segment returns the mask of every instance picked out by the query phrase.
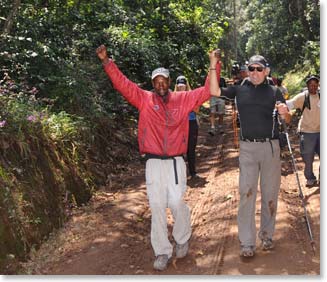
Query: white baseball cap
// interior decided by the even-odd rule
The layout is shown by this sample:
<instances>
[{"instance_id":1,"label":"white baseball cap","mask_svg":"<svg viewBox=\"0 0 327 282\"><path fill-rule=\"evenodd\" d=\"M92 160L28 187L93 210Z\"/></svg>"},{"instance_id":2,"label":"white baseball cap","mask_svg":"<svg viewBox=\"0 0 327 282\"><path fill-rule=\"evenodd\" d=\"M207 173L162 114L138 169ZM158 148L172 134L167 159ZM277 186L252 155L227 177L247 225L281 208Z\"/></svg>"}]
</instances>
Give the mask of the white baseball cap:
<instances>
[{"instance_id":1,"label":"white baseball cap","mask_svg":"<svg viewBox=\"0 0 327 282\"><path fill-rule=\"evenodd\" d=\"M155 69L152 73L151 79L153 80L156 77L160 75L166 77L164 78L169 78L169 70L162 67Z\"/></svg>"}]
</instances>

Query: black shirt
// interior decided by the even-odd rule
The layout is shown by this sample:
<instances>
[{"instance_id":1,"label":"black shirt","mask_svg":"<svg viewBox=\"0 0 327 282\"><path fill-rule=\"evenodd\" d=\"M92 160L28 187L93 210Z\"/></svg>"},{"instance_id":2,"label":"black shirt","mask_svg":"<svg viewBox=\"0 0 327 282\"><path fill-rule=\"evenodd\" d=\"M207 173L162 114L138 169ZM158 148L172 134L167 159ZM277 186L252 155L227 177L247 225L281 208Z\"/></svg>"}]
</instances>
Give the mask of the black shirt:
<instances>
[{"instance_id":1,"label":"black shirt","mask_svg":"<svg viewBox=\"0 0 327 282\"><path fill-rule=\"evenodd\" d=\"M264 138L277 139L279 135L278 123L275 111L275 105L277 101L285 103L285 100L280 90L276 87L268 84L266 79L262 84L254 86L248 79L241 85L235 85L225 88L221 88L221 96L225 96L225 97L233 100L236 96L236 100L240 123L240 138L254 139L255 138Z\"/></svg>"}]
</instances>

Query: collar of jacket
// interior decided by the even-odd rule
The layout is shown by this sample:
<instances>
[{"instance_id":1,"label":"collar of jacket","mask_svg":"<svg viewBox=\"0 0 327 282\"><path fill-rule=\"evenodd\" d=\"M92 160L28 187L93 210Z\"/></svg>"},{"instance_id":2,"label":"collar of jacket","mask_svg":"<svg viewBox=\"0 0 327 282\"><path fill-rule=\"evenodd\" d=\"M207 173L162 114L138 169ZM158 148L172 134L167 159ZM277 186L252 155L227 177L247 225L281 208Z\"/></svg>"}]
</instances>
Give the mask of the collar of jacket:
<instances>
[{"instance_id":1,"label":"collar of jacket","mask_svg":"<svg viewBox=\"0 0 327 282\"><path fill-rule=\"evenodd\" d=\"M153 93L166 104L169 102L169 98L171 94L171 90L169 89L168 88L168 93L163 96L160 95L153 90Z\"/></svg>"}]
</instances>

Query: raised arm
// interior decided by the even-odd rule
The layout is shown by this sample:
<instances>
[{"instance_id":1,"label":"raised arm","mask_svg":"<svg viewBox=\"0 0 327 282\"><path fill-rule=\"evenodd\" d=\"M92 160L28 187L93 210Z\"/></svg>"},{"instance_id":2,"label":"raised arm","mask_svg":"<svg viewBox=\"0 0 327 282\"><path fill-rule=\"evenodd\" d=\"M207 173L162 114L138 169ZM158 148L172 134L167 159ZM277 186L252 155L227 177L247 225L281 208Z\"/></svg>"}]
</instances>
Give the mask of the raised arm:
<instances>
[{"instance_id":1,"label":"raised arm","mask_svg":"<svg viewBox=\"0 0 327 282\"><path fill-rule=\"evenodd\" d=\"M121 72L117 66L112 60L108 58L106 47L103 44L96 49L96 53L98 57L102 62L103 66L115 89L121 93L128 101L130 103L137 108L141 110L146 93L147 92L138 87L138 85L131 81Z\"/></svg>"},{"instance_id":2,"label":"raised arm","mask_svg":"<svg viewBox=\"0 0 327 282\"><path fill-rule=\"evenodd\" d=\"M216 50L212 51L210 51L209 56L210 63L209 72L210 88L210 92L211 96L214 96L219 97L221 93L221 90L219 86L219 82L218 80L217 73L216 68L217 70L217 64L219 65L221 64L220 57L220 51ZM220 70L220 65L219 68Z\"/></svg>"}]
</instances>

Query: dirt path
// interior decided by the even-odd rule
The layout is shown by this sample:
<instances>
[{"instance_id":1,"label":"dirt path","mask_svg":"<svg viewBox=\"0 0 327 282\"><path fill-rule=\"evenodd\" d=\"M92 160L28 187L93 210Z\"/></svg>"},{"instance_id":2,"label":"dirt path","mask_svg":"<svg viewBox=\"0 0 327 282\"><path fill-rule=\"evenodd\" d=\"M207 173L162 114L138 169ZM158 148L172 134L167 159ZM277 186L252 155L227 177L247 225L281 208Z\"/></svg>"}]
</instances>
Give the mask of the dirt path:
<instances>
[{"instance_id":1,"label":"dirt path","mask_svg":"<svg viewBox=\"0 0 327 282\"><path fill-rule=\"evenodd\" d=\"M184 259L174 259L166 271L161 272L153 271L152 266L154 257L150 242L150 226L151 216L147 200L144 178L144 163L140 161L129 165L129 172L113 183L111 187L104 187L94 196L89 205L75 210L71 220L36 251L31 253L31 260L24 264L26 274L73 275L114 275L118 274L161 275L171 274L178 275L254 275L320 275L320 188L316 187L310 189L303 187L311 227L316 245L316 255L313 256L307 231L295 176L291 171L291 162L283 161L283 172L278 211L275 238L276 247L273 251L265 252L261 251L257 242L258 249L255 258L245 260L240 258L237 231L238 177L238 150L233 147L233 134L231 124L231 112L229 106L226 117L226 133L212 137L207 134L207 122L203 122L200 131L197 150L198 154L198 171L201 178L195 182L188 181L189 188L186 194L186 199L192 211L192 223L193 231L189 253ZM295 153L302 185L304 181L299 154ZM258 196L257 215L257 227L259 224L260 208ZM171 233L172 215L167 210L169 218L169 229ZM318 160L315 161L315 171L318 171Z\"/></svg>"}]
</instances>

